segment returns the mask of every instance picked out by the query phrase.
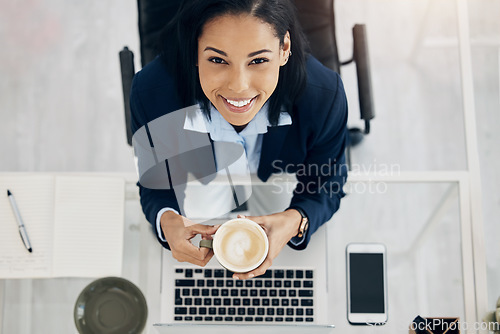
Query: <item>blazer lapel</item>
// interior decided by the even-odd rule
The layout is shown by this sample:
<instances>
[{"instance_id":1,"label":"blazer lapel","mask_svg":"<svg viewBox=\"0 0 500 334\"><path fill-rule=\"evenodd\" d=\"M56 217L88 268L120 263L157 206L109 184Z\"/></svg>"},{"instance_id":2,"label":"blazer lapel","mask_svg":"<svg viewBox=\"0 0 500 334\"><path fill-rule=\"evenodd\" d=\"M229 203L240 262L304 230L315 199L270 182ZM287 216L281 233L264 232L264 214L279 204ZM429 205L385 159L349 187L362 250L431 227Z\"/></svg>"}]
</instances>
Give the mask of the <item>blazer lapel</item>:
<instances>
[{"instance_id":1,"label":"blazer lapel","mask_svg":"<svg viewBox=\"0 0 500 334\"><path fill-rule=\"evenodd\" d=\"M258 177L264 182L268 179L272 172L272 162L277 159L279 154L281 151L288 132L291 126L292 125L284 125L282 126L276 126L268 128L268 132L264 134L263 138L260 161L257 173Z\"/></svg>"}]
</instances>

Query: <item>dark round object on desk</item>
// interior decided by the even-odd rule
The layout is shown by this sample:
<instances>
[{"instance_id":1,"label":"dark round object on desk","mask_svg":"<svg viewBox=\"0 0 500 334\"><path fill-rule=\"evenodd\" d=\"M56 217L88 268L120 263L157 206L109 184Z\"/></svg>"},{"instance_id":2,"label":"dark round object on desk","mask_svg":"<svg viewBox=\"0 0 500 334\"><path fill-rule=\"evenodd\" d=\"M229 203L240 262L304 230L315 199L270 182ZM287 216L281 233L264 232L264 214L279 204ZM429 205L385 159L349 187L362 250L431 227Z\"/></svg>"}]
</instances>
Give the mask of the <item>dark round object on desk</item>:
<instances>
[{"instance_id":1,"label":"dark round object on desk","mask_svg":"<svg viewBox=\"0 0 500 334\"><path fill-rule=\"evenodd\" d=\"M74 313L75 324L80 334L89 334L93 333L108 334L132 334L141 333L146 323L147 317L147 304L143 294L137 286L125 279L117 277L107 277L96 280L85 287L79 295L75 304Z\"/></svg>"}]
</instances>

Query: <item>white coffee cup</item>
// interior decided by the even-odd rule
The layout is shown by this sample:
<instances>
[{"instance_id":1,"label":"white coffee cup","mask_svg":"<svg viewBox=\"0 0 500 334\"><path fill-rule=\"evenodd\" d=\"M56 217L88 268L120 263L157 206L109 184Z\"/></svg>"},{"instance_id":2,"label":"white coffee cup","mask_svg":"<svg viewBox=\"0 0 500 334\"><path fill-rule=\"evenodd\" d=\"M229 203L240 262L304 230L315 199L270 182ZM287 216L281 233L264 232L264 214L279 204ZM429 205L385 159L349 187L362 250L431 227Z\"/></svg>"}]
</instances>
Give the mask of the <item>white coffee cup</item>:
<instances>
[{"instance_id":1,"label":"white coffee cup","mask_svg":"<svg viewBox=\"0 0 500 334\"><path fill-rule=\"evenodd\" d=\"M267 256L269 249L269 242L266 234L263 228L254 221L244 218L237 218L228 221L221 225L213 236L213 240L200 240L200 247L212 248L215 256L220 264L228 270L237 273L243 273L248 272L260 266Z\"/></svg>"}]
</instances>

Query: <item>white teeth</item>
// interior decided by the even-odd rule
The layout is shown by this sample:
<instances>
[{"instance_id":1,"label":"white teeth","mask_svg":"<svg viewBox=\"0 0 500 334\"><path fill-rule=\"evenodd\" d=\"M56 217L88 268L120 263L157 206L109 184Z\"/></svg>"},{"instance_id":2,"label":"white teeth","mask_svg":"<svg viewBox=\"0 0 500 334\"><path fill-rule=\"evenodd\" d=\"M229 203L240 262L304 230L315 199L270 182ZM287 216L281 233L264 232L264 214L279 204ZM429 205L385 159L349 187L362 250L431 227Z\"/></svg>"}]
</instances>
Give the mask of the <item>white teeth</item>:
<instances>
[{"instance_id":1,"label":"white teeth","mask_svg":"<svg viewBox=\"0 0 500 334\"><path fill-rule=\"evenodd\" d=\"M238 101L234 101L232 100L226 99L227 102L234 106L238 107L242 107L248 104L252 99Z\"/></svg>"}]
</instances>

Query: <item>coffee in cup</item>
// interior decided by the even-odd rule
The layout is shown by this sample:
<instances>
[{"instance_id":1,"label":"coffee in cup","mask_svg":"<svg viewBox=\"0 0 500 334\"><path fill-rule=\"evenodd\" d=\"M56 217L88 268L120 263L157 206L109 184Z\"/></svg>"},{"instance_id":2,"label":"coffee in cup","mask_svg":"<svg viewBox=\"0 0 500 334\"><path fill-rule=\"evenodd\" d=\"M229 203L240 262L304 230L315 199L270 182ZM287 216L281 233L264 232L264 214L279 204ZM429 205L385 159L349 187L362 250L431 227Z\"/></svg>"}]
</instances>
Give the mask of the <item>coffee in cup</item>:
<instances>
[{"instance_id":1,"label":"coffee in cup","mask_svg":"<svg viewBox=\"0 0 500 334\"><path fill-rule=\"evenodd\" d=\"M221 225L213 237L213 240L201 240L200 247L205 247L212 248L217 259L222 266L231 271L238 273L242 273L250 271L258 267L264 261L267 256L269 248L269 244L267 236L262 227L253 221L245 218L236 218Z\"/></svg>"}]
</instances>

